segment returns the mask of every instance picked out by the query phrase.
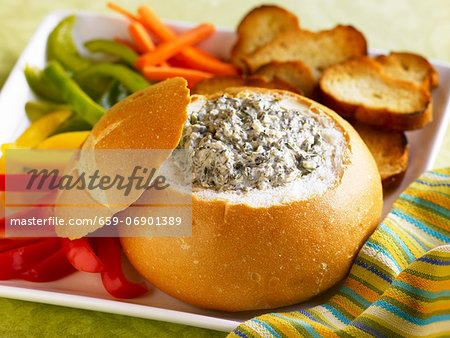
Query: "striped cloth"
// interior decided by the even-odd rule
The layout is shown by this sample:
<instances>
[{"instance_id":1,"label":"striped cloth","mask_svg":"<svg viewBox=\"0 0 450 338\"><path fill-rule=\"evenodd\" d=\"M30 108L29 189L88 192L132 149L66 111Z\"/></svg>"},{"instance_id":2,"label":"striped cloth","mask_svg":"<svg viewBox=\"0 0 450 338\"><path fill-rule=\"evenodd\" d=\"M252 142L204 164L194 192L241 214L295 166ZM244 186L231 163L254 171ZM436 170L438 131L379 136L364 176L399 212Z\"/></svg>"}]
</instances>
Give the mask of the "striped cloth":
<instances>
[{"instance_id":1,"label":"striped cloth","mask_svg":"<svg viewBox=\"0 0 450 338\"><path fill-rule=\"evenodd\" d=\"M228 337L372 337L450 337L450 168L426 172L400 195L389 214L363 246L356 259L344 284L334 296L324 304L309 309L286 313L270 313L248 320L237 327Z\"/></svg>"}]
</instances>

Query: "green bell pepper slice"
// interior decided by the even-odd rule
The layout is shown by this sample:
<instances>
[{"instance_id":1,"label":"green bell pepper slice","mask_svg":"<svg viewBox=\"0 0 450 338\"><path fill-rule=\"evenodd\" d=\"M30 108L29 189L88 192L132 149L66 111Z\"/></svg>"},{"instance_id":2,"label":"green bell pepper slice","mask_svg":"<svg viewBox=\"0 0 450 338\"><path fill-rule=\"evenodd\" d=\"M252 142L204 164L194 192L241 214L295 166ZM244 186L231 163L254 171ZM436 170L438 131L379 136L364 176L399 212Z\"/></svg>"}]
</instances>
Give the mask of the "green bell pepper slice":
<instances>
[{"instance_id":1,"label":"green bell pepper slice","mask_svg":"<svg viewBox=\"0 0 450 338\"><path fill-rule=\"evenodd\" d=\"M30 101L25 104L25 111L27 116L32 123L37 120L43 116L55 111L64 110L72 110L72 107L70 105L60 104L52 102L44 101ZM61 93L60 96L61 98Z\"/></svg>"},{"instance_id":2,"label":"green bell pepper slice","mask_svg":"<svg viewBox=\"0 0 450 338\"><path fill-rule=\"evenodd\" d=\"M100 62L91 65L91 66L78 73L77 73L75 77L77 81L85 82L89 78L95 79L99 77L106 76L111 77L123 84L126 88L133 92L143 89L149 86L150 84L143 76L136 72L123 65Z\"/></svg>"},{"instance_id":3,"label":"green bell pepper slice","mask_svg":"<svg viewBox=\"0 0 450 338\"><path fill-rule=\"evenodd\" d=\"M92 53L97 53L99 52L115 56L126 63L129 66L133 67L139 55L130 48L124 45L112 40L102 39L93 40L88 41L83 45Z\"/></svg>"},{"instance_id":4,"label":"green bell pepper slice","mask_svg":"<svg viewBox=\"0 0 450 338\"><path fill-rule=\"evenodd\" d=\"M28 84L32 91L38 96L43 99L56 102L61 103L63 102L60 90L44 75L43 71L35 67L27 65L24 70L24 74Z\"/></svg>"},{"instance_id":5,"label":"green bell pepper slice","mask_svg":"<svg viewBox=\"0 0 450 338\"><path fill-rule=\"evenodd\" d=\"M65 71L61 65L57 61L53 60L47 66L44 70L44 74L61 90L62 97L64 101L72 106L73 111L80 115L86 121L93 126L101 117L105 113L105 109L103 108L90 98L78 85Z\"/></svg>"},{"instance_id":6,"label":"green bell pepper slice","mask_svg":"<svg viewBox=\"0 0 450 338\"><path fill-rule=\"evenodd\" d=\"M68 71L75 73L90 66L92 62L85 58L81 57L73 39L73 29L76 17L73 15L62 20L49 35L47 43L47 55L49 60L56 60Z\"/></svg>"},{"instance_id":7,"label":"green bell pepper slice","mask_svg":"<svg viewBox=\"0 0 450 338\"><path fill-rule=\"evenodd\" d=\"M77 114L73 113L70 117L61 124L51 135L51 136L62 133L78 131L87 131L92 129L92 125L82 118Z\"/></svg>"},{"instance_id":8,"label":"green bell pepper slice","mask_svg":"<svg viewBox=\"0 0 450 338\"><path fill-rule=\"evenodd\" d=\"M114 81L111 85L103 94L98 102L103 108L108 109L118 102L130 95L130 93L127 88L117 81Z\"/></svg>"}]
</instances>

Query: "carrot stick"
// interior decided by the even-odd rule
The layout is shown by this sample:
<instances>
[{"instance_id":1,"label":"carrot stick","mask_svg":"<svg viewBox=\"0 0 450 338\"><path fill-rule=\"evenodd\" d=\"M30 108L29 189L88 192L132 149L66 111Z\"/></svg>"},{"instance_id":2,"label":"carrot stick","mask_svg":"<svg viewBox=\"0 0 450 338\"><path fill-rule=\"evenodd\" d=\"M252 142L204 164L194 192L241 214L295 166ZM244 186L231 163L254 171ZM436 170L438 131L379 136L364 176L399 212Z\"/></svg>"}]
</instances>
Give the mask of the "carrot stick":
<instances>
[{"instance_id":1,"label":"carrot stick","mask_svg":"<svg viewBox=\"0 0 450 338\"><path fill-rule=\"evenodd\" d=\"M176 37L176 38L166 42L164 42L157 46L154 51L145 54L136 60L135 66L137 69L141 69L146 66L153 66L165 61L177 54L185 47L195 44L214 33L214 26L210 24L202 24L181 34Z\"/></svg>"},{"instance_id":2,"label":"carrot stick","mask_svg":"<svg viewBox=\"0 0 450 338\"><path fill-rule=\"evenodd\" d=\"M129 32L137 49L141 53L147 53L152 51L155 49L155 45L145 28L142 24L137 21L132 21L129 27Z\"/></svg>"},{"instance_id":3,"label":"carrot stick","mask_svg":"<svg viewBox=\"0 0 450 338\"><path fill-rule=\"evenodd\" d=\"M191 88L199 81L203 79L212 77L213 74L197 70L184 68L172 67L165 67L145 66L142 71L144 75L148 80L153 81L159 81L164 80L171 77L175 77L179 76L185 78L188 82L188 86Z\"/></svg>"},{"instance_id":4,"label":"carrot stick","mask_svg":"<svg viewBox=\"0 0 450 338\"><path fill-rule=\"evenodd\" d=\"M231 64L226 62L221 61L215 58L207 57L206 54L202 54L198 49L188 48L182 51L181 56L185 59L184 62L188 67L205 71L210 72L217 75L238 75L239 73L237 68Z\"/></svg>"},{"instance_id":5,"label":"carrot stick","mask_svg":"<svg viewBox=\"0 0 450 338\"><path fill-rule=\"evenodd\" d=\"M113 3L109 2L108 1L107 6L109 8L123 15L132 20L136 21L140 21L140 19L135 15L119 6Z\"/></svg>"},{"instance_id":6,"label":"carrot stick","mask_svg":"<svg viewBox=\"0 0 450 338\"><path fill-rule=\"evenodd\" d=\"M166 25L163 22L149 6L145 5L138 8L138 12L142 19L142 21L147 27L154 35L156 37L162 42L171 40L175 38L176 34Z\"/></svg>"},{"instance_id":7,"label":"carrot stick","mask_svg":"<svg viewBox=\"0 0 450 338\"><path fill-rule=\"evenodd\" d=\"M230 64L222 61L212 55L197 48L189 46L183 49L180 54L182 54L176 59L183 64L184 62L191 67L219 75L237 75L238 71L237 68ZM164 24L160 18L156 14L149 6L144 5L138 8L138 12L142 18L142 22L152 33L156 37L162 42L169 41L176 38L176 35L171 28Z\"/></svg>"},{"instance_id":8,"label":"carrot stick","mask_svg":"<svg viewBox=\"0 0 450 338\"><path fill-rule=\"evenodd\" d=\"M129 32L139 53L144 54L155 50L155 44L143 25L137 21L132 21L129 27ZM169 65L165 62L162 62L161 65L165 66Z\"/></svg>"},{"instance_id":9,"label":"carrot stick","mask_svg":"<svg viewBox=\"0 0 450 338\"><path fill-rule=\"evenodd\" d=\"M143 5L138 8L138 12L141 18L142 24L148 28L152 33L152 34L162 42L168 41L177 37L174 31L164 23L148 5ZM197 50L200 55L213 58L217 60L217 58L213 55L205 51L192 47L192 48ZM190 47L186 47L189 49Z\"/></svg>"}]
</instances>

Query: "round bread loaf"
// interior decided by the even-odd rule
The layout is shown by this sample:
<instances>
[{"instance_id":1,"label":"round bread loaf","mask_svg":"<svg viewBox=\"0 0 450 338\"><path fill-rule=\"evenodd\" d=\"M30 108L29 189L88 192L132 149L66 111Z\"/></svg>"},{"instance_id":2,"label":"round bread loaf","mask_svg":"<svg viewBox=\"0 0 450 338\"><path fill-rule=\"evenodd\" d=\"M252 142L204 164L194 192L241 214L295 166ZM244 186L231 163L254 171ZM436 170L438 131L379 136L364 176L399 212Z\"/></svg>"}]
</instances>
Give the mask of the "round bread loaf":
<instances>
[{"instance_id":1,"label":"round bread loaf","mask_svg":"<svg viewBox=\"0 0 450 338\"><path fill-rule=\"evenodd\" d=\"M222 93L205 96L192 96L188 109L188 115L178 147L188 149L193 154L192 237L155 237L121 238L123 250L134 267L151 283L171 296L200 307L229 311L239 311L272 308L301 302L327 290L345 277L360 247L379 223L382 209L382 190L380 177L374 160L362 140L348 123L331 110L307 98L286 91L252 88L231 88ZM122 212L119 216L149 216L145 208L131 208ZM133 125L129 123L123 135L133 135ZM254 148L244 155L238 149L245 149L247 142ZM296 140L297 144L289 144L287 140ZM263 154L260 160L254 154ZM102 141L107 142L107 134Z\"/></svg>"}]
</instances>

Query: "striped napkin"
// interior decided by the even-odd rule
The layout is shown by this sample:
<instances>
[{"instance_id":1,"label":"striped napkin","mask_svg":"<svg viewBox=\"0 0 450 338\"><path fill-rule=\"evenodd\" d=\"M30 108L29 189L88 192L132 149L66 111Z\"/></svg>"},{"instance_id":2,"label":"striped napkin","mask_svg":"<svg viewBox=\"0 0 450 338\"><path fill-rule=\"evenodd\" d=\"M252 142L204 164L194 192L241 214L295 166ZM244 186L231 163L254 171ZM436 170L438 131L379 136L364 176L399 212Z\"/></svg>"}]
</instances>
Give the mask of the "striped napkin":
<instances>
[{"instance_id":1,"label":"striped napkin","mask_svg":"<svg viewBox=\"0 0 450 338\"><path fill-rule=\"evenodd\" d=\"M237 327L228 337L387 337L450 337L450 168L426 172L403 192L394 204L392 210L364 245L358 255L344 284L334 296L324 304L309 309L285 313L270 313L248 320Z\"/></svg>"}]
</instances>

